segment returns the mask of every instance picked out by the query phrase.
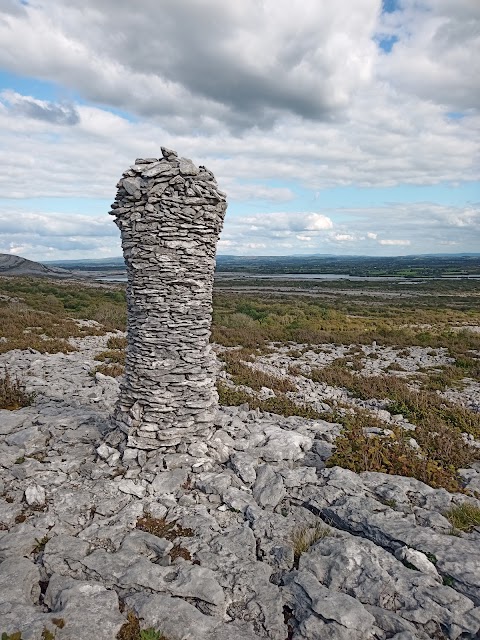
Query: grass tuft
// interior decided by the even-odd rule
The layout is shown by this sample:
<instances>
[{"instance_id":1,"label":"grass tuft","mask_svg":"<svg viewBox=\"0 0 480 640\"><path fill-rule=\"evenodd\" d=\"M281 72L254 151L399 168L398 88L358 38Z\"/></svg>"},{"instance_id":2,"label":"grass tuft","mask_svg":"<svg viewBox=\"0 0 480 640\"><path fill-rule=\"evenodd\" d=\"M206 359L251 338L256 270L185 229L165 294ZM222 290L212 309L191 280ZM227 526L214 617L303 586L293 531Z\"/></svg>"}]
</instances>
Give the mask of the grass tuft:
<instances>
[{"instance_id":1,"label":"grass tuft","mask_svg":"<svg viewBox=\"0 0 480 640\"><path fill-rule=\"evenodd\" d=\"M107 341L107 347L108 349L117 350L125 350L127 346L127 339L126 337L118 336L111 336Z\"/></svg>"},{"instance_id":2,"label":"grass tuft","mask_svg":"<svg viewBox=\"0 0 480 640\"><path fill-rule=\"evenodd\" d=\"M443 514L449 521L454 529L458 531L469 532L475 527L480 526L480 508L469 502L462 503L464 504L453 507Z\"/></svg>"},{"instance_id":3,"label":"grass tuft","mask_svg":"<svg viewBox=\"0 0 480 640\"><path fill-rule=\"evenodd\" d=\"M304 527L295 531L292 535L291 540L293 546L295 563L298 567L298 561L301 555L310 549L315 543L324 538L332 535L329 529L318 524L310 527Z\"/></svg>"}]
</instances>

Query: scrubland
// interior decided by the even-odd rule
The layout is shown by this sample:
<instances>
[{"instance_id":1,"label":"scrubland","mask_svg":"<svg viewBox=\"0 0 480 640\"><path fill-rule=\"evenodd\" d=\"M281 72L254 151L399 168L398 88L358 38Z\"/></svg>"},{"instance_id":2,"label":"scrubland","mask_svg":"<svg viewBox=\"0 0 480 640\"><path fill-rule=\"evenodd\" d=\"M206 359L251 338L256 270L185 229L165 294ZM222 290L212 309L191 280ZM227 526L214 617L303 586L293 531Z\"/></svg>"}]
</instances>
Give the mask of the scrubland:
<instances>
[{"instance_id":1,"label":"scrubland","mask_svg":"<svg viewBox=\"0 0 480 640\"><path fill-rule=\"evenodd\" d=\"M279 291L272 291L269 281L226 285L223 281L214 296L212 339L221 365L218 388L221 404L256 408L285 416L295 415L338 423L343 427L328 464L342 466L355 471L378 471L415 477L431 485L454 491L462 489L458 470L467 467L479 457L480 419L478 395L480 366L480 321L478 280L441 281L434 280L412 285L374 282L288 283L275 283ZM75 338L126 329L125 293L122 287L22 278L0 278L0 353L15 349L33 349L43 353L75 351ZM97 354L98 365L91 371L118 377L123 371L126 341L124 337L110 337L106 349ZM2 407L22 406L29 401L19 381L14 379L5 370L0 388Z\"/></svg>"}]
</instances>

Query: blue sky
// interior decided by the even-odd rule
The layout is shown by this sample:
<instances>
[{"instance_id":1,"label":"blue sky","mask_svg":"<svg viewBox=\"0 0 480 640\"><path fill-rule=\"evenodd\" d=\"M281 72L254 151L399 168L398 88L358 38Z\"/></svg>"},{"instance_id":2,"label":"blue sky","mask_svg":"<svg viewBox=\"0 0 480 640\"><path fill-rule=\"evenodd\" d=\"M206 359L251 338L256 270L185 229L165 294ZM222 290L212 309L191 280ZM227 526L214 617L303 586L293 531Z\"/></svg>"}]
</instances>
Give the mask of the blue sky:
<instances>
[{"instance_id":1,"label":"blue sky","mask_svg":"<svg viewBox=\"0 0 480 640\"><path fill-rule=\"evenodd\" d=\"M0 4L0 158L0 251L39 260L109 257L121 253L118 232L108 213L119 175L139 156L158 156L162 144L212 169L230 202L218 252L254 255L326 253L378 255L480 251L479 112L480 81L471 62L480 56L480 6L476 0L368 0L335 5L325 0L245 0L240 4L212 0L169 3L144 0L140 9L125 0L87 1L77 8L64 0L54 2L6 0Z\"/></svg>"}]
</instances>

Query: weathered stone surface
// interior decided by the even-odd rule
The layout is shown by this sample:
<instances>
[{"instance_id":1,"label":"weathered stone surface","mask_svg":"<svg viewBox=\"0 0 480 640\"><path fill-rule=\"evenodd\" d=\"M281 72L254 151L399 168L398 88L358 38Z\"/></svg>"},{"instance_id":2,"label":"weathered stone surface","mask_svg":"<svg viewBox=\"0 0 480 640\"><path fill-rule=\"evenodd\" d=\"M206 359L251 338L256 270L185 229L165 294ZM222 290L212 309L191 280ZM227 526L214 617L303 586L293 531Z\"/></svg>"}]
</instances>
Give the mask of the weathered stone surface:
<instances>
[{"instance_id":1,"label":"weathered stone surface","mask_svg":"<svg viewBox=\"0 0 480 640\"><path fill-rule=\"evenodd\" d=\"M337 638L341 640L347 640L351 638L359 640L374 638L375 624L375 617L366 610L360 602L348 595L328 589L321 584L310 571L305 570L291 573L285 590L291 595L290 605L293 609L298 622L298 634L293 637L319 640L325 638Z\"/></svg>"},{"instance_id":2,"label":"weathered stone surface","mask_svg":"<svg viewBox=\"0 0 480 640\"><path fill-rule=\"evenodd\" d=\"M251 485L255 482L257 475L256 469L258 464L258 458L254 457L248 453L240 452L236 452L230 456L230 462L233 469L246 485Z\"/></svg>"},{"instance_id":3,"label":"weathered stone surface","mask_svg":"<svg viewBox=\"0 0 480 640\"><path fill-rule=\"evenodd\" d=\"M188 474L188 470L183 468L178 468L158 474L150 485L150 492L154 495L162 495L168 493L174 493L180 489L184 485L187 480Z\"/></svg>"},{"instance_id":4,"label":"weathered stone surface","mask_svg":"<svg viewBox=\"0 0 480 640\"><path fill-rule=\"evenodd\" d=\"M0 563L0 605L6 602L19 603L27 605L32 605L36 603L40 595L40 580L41 578L39 568L32 562L25 558L11 557Z\"/></svg>"},{"instance_id":5,"label":"weathered stone surface","mask_svg":"<svg viewBox=\"0 0 480 640\"><path fill-rule=\"evenodd\" d=\"M145 486L143 486L131 480L125 479L127 480L121 480L118 484L118 488L122 493L133 495L142 498L145 494L146 490Z\"/></svg>"},{"instance_id":6,"label":"weathered stone surface","mask_svg":"<svg viewBox=\"0 0 480 640\"><path fill-rule=\"evenodd\" d=\"M355 597L361 603L393 610L399 616L413 623L434 629L436 620L440 622L443 629L448 630L448 637L456 638L460 633L474 633L480 624L480 609L474 607L472 601L447 586L438 583L438 575L428 575L399 564L391 554L369 541L346 534L339 537L325 537L300 558L299 567L300 571L306 570L313 574L319 582L331 591L343 592Z\"/></svg>"},{"instance_id":7,"label":"weathered stone surface","mask_svg":"<svg viewBox=\"0 0 480 640\"><path fill-rule=\"evenodd\" d=\"M126 619L120 614L118 598L115 591L106 589L102 584L94 581L77 581L73 579L54 575L50 581L45 596L45 600L52 612L49 623L45 626L60 640L81 640L91 638L102 640L113 640ZM52 618L63 621L64 626L60 629L52 622Z\"/></svg>"},{"instance_id":8,"label":"weathered stone surface","mask_svg":"<svg viewBox=\"0 0 480 640\"><path fill-rule=\"evenodd\" d=\"M25 500L29 506L35 506L39 507L44 505L46 497L45 489L41 486L34 484L27 486L25 493Z\"/></svg>"},{"instance_id":9,"label":"weathered stone surface","mask_svg":"<svg viewBox=\"0 0 480 640\"><path fill-rule=\"evenodd\" d=\"M263 465L258 468L256 481L253 487L253 495L258 504L264 508L268 507L272 508L276 507L286 494L286 491L280 474L275 473L270 465Z\"/></svg>"}]
</instances>

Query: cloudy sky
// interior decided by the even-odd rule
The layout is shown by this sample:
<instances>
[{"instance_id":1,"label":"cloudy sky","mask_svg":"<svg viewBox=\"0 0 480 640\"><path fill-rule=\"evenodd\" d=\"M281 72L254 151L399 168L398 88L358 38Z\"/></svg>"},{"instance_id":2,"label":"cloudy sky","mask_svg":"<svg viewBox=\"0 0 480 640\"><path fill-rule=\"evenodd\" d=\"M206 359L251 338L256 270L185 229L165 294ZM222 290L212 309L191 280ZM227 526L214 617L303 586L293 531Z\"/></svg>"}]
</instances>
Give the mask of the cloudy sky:
<instances>
[{"instance_id":1,"label":"cloudy sky","mask_svg":"<svg viewBox=\"0 0 480 640\"><path fill-rule=\"evenodd\" d=\"M480 252L479 112L480 94L480 0L253 0L83 0L80 4L62 0L0 0L0 251L39 260L111 257L121 255L118 232L108 212L119 176L138 157L158 156L162 144L213 170L222 189L228 192L229 208L218 251L225 254L274 255L321 253L379 255Z\"/></svg>"}]
</instances>

